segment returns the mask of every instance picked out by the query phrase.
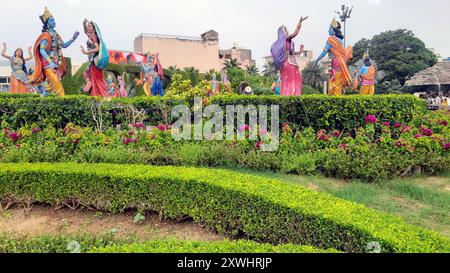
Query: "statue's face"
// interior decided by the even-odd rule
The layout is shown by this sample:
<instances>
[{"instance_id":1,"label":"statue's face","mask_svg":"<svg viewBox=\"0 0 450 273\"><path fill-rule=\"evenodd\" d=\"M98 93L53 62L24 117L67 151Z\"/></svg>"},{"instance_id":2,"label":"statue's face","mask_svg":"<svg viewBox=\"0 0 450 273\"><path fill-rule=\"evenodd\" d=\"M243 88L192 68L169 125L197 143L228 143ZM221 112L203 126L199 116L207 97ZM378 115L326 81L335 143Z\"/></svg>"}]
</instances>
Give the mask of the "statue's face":
<instances>
[{"instance_id":1,"label":"statue's face","mask_svg":"<svg viewBox=\"0 0 450 273\"><path fill-rule=\"evenodd\" d=\"M153 57L152 56L148 56L147 58L147 62L149 63L153 63Z\"/></svg>"},{"instance_id":2,"label":"statue's face","mask_svg":"<svg viewBox=\"0 0 450 273\"><path fill-rule=\"evenodd\" d=\"M365 59L367 60L364 60L365 65L367 66L371 66L371 62L370 59Z\"/></svg>"},{"instance_id":3,"label":"statue's face","mask_svg":"<svg viewBox=\"0 0 450 273\"><path fill-rule=\"evenodd\" d=\"M47 27L50 28L55 28L56 26L56 22L54 18L52 17L50 17L47 23Z\"/></svg>"},{"instance_id":4,"label":"statue's face","mask_svg":"<svg viewBox=\"0 0 450 273\"><path fill-rule=\"evenodd\" d=\"M330 26L329 31L329 35L335 35L335 33L334 29Z\"/></svg>"},{"instance_id":5,"label":"statue's face","mask_svg":"<svg viewBox=\"0 0 450 273\"><path fill-rule=\"evenodd\" d=\"M92 23L88 23L87 25L87 29L88 33L93 33L94 32L94 28Z\"/></svg>"},{"instance_id":6,"label":"statue's face","mask_svg":"<svg viewBox=\"0 0 450 273\"><path fill-rule=\"evenodd\" d=\"M23 52L22 49L17 49L15 53L15 57L22 57L23 56Z\"/></svg>"}]
</instances>

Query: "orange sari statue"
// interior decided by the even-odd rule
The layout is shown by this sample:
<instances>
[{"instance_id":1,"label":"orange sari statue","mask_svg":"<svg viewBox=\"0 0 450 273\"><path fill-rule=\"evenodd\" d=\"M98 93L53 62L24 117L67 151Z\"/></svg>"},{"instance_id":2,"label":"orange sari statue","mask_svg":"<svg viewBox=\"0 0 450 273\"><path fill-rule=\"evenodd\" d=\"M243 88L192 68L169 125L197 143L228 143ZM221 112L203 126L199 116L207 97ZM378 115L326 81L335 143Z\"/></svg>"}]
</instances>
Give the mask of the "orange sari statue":
<instances>
[{"instance_id":1,"label":"orange sari statue","mask_svg":"<svg viewBox=\"0 0 450 273\"><path fill-rule=\"evenodd\" d=\"M354 90L357 90L359 83L361 83L361 86L360 95L369 95L373 96L375 93L375 85L376 69L374 65L372 64L371 60L367 51L366 52L363 57L363 61L364 63L357 75L355 79L354 86Z\"/></svg>"},{"instance_id":2,"label":"orange sari statue","mask_svg":"<svg viewBox=\"0 0 450 273\"><path fill-rule=\"evenodd\" d=\"M341 30L341 24L334 19L330 27L329 32L330 36L328 39L323 52L315 62L318 63L328 54L331 60L331 66L328 84L328 95L333 96L339 96L343 94L344 90L352 85L352 81L351 76L349 72L347 64L348 60L352 58L352 47L348 46L346 50L343 46L343 41L344 37Z\"/></svg>"}]
</instances>

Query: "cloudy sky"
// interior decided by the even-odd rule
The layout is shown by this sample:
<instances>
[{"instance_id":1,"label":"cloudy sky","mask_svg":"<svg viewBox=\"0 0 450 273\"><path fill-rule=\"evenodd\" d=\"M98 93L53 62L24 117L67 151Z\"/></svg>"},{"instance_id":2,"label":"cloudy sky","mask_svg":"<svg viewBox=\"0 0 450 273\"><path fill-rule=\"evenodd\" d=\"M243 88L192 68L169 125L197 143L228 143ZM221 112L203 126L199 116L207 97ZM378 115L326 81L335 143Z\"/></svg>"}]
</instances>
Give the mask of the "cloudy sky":
<instances>
[{"instance_id":1,"label":"cloudy sky","mask_svg":"<svg viewBox=\"0 0 450 273\"><path fill-rule=\"evenodd\" d=\"M231 48L236 41L241 46L252 49L255 58L260 66L263 62L261 57L269 55L271 45L276 38L276 31L279 26L286 25L292 32L301 16L310 16L309 20L305 22L301 33L296 40L297 45L304 44L306 49L313 49L315 57L322 49L326 38L329 24L342 3L355 7L348 25L348 43L353 44L361 38L370 38L374 35L383 31L401 28L411 29L420 38L425 41L426 45L446 57L450 55L450 21L449 16L450 0L312 0L32 0L1 0L0 41L8 43L9 51L17 47L26 47L32 45L40 33L41 25L38 15L43 13L44 6L48 6L57 21L57 29L66 41L70 39L75 30L82 32L82 20L87 17L98 24L109 47L114 49L133 50L133 39L141 33L153 33L198 36L205 31L213 29L219 32L221 49ZM65 55L73 58L77 64L86 60L80 51L80 45L85 44L85 37L83 33L73 46L65 51Z\"/></svg>"}]
</instances>

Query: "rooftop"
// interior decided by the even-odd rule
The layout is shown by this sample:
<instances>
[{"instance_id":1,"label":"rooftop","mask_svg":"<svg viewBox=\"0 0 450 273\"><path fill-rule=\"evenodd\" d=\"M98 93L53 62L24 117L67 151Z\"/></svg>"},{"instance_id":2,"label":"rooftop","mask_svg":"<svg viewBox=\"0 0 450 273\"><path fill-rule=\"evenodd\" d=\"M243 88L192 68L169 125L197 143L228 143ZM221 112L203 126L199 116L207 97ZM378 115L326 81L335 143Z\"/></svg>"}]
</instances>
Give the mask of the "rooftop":
<instances>
[{"instance_id":1,"label":"rooftop","mask_svg":"<svg viewBox=\"0 0 450 273\"><path fill-rule=\"evenodd\" d=\"M415 74L410 80L406 81L405 86L413 86L436 85L450 85L450 60L445 60L447 61L440 62L433 66Z\"/></svg>"}]
</instances>

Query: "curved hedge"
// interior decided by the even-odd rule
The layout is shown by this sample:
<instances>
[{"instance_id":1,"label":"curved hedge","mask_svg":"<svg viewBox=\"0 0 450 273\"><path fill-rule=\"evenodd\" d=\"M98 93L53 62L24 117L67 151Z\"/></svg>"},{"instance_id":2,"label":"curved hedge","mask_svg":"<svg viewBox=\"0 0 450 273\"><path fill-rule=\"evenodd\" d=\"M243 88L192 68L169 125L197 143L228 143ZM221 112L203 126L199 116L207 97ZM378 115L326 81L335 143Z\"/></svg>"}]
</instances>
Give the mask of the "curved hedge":
<instances>
[{"instance_id":1,"label":"curved hedge","mask_svg":"<svg viewBox=\"0 0 450 273\"><path fill-rule=\"evenodd\" d=\"M302 187L285 184L280 181L238 173L233 171L180 167L163 167L97 164L93 165L63 164L0 164L0 199L4 202L18 202L29 205L38 202L59 206L63 204L80 204L86 207L116 212L131 208L157 211L170 219L189 215L195 220L220 233L233 237L247 236L252 240L277 244L291 243L305 245L311 245L324 249L332 248L347 252L365 252L369 242L380 242L383 252L450 252L450 241L434 232L407 224L400 218L373 210L361 205L339 199L327 194L316 192Z\"/></svg>"},{"instance_id":2,"label":"curved hedge","mask_svg":"<svg viewBox=\"0 0 450 273\"><path fill-rule=\"evenodd\" d=\"M323 250L308 246L302 246L289 244L287 245L274 246L269 244L260 244L248 241L236 241L200 242L187 241L167 240L159 240L157 241L151 241L144 243L111 246L98 248L94 248L88 252L93 253L340 253L337 251L332 249L328 250Z\"/></svg>"},{"instance_id":3,"label":"curved hedge","mask_svg":"<svg viewBox=\"0 0 450 273\"><path fill-rule=\"evenodd\" d=\"M295 128L312 127L316 130L326 129L351 130L364 125L364 118L369 114L374 115L383 120L388 120L406 124L412 120L414 116L426 110L426 102L411 95L387 95L370 97L366 96L351 96L333 97L321 95L311 95L299 97L259 96L247 96L230 95L213 97L211 103L217 104L223 107L227 105L280 105L280 123L288 123ZM20 127L26 124L50 125L62 128L70 122L83 127L89 126L94 127L95 123L91 115L91 107L93 103L97 103L102 100L85 96L67 96L63 98L53 97L44 98L31 96L27 97L20 96L16 97L0 96L0 121L6 121L13 127ZM164 97L136 97L132 98L119 98L108 101L102 101L104 126L111 127L124 121L121 116L124 110L123 106L132 105L139 109L145 109L148 115L148 122L154 125L161 123L169 123L174 121L170 116L172 107L181 104L192 106L193 102L180 99Z\"/></svg>"}]
</instances>

